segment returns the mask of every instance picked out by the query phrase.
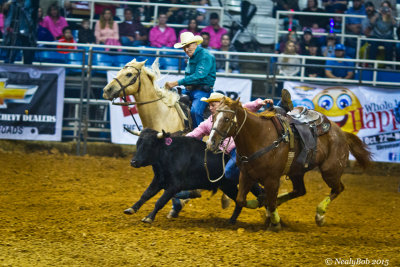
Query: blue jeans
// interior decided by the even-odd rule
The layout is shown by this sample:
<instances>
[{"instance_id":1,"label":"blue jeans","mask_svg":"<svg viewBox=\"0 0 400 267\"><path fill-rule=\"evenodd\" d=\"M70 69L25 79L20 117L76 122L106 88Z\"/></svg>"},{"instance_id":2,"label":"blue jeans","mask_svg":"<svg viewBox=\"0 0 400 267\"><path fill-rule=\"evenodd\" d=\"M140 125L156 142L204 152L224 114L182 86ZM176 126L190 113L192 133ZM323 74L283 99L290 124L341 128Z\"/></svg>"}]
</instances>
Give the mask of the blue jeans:
<instances>
[{"instance_id":1,"label":"blue jeans","mask_svg":"<svg viewBox=\"0 0 400 267\"><path fill-rule=\"evenodd\" d=\"M120 41L123 47L124 46L141 46L145 45L144 41L138 40L130 41L128 37L126 36L122 36L120 37Z\"/></svg>"},{"instance_id":2,"label":"blue jeans","mask_svg":"<svg viewBox=\"0 0 400 267\"><path fill-rule=\"evenodd\" d=\"M193 123L193 128L196 128L200 123L204 121L203 114L203 113L205 109L208 104L205 102L199 100L203 97L209 98L208 97L210 96L211 92L206 92L199 90L190 90L192 91L187 90L183 90L182 92L190 97L191 102L192 100L191 115Z\"/></svg>"}]
</instances>

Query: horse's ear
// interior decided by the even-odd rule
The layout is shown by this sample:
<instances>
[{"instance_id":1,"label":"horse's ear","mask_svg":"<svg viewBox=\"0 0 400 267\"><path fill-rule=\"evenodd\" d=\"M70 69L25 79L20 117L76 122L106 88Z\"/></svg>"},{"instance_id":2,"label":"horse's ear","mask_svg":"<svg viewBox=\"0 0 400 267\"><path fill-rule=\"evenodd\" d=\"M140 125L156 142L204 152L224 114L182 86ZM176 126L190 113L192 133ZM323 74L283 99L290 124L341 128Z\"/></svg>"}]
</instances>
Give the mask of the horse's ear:
<instances>
[{"instance_id":1,"label":"horse's ear","mask_svg":"<svg viewBox=\"0 0 400 267\"><path fill-rule=\"evenodd\" d=\"M137 62L139 68L142 68L145 64L147 60L147 58L145 61L141 62Z\"/></svg>"}]
</instances>

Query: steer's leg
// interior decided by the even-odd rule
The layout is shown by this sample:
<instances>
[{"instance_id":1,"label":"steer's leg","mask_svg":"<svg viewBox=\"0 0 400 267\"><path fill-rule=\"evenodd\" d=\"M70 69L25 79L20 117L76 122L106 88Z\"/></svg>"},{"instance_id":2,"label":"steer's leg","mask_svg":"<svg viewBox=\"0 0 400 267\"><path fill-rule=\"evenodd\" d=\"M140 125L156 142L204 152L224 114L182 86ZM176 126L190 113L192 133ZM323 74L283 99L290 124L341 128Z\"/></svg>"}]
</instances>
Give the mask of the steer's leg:
<instances>
[{"instance_id":1,"label":"steer's leg","mask_svg":"<svg viewBox=\"0 0 400 267\"><path fill-rule=\"evenodd\" d=\"M220 188L228 197L235 200L237 196L238 193L237 184L230 180L226 180L221 183ZM236 203L234 211L229 221L231 224L235 224L239 215L240 215L242 208L236 202L235 205Z\"/></svg>"},{"instance_id":2,"label":"steer's leg","mask_svg":"<svg viewBox=\"0 0 400 267\"><path fill-rule=\"evenodd\" d=\"M158 211L164 207L167 203L175 194L179 192L179 190L168 188L170 189L165 189L164 193L162 195L156 202L154 210L148 214L145 218L142 219L142 221L147 223L151 223L153 222Z\"/></svg>"},{"instance_id":3,"label":"steer's leg","mask_svg":"<svg viewBox=\"0 0 400 267\"><path fill-rule=\"evenodd\" d=\"M159 177L155 176L152 181L148 188L146 189L139 200L131 207L125 210L124 209L124 213L130 215L137 212L143 204L155 195L162 189L162 184L161 186Z\"/></svg>"}]
</instances>

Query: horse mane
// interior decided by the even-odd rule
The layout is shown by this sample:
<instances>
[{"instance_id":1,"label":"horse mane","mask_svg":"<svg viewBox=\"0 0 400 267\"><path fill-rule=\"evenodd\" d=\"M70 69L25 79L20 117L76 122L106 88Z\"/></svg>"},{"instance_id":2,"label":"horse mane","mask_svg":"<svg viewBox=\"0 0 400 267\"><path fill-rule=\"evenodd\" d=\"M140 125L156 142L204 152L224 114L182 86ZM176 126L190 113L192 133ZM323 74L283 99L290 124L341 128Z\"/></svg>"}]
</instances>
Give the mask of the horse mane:
<instances>
[{"instance_id":1,"label":"horse mane","mask_svg":"<svg viewBox=\"0 0 400 267\"><path fill-rule=\"evenodd\" d=\"M248 113L249 113L257 117L265 119L270 119L275 116L276 116L277 113L275 109L271 110L266 110L260 113L255 113L242 106L241 102L239 102L238 105L244 109L246 109ZM227 105L230 107L237 102L228 97L224 97L226 98L223 100L225 105Z\"/></svg>"},{"instance_id":2,"label":"horse mane","mask_svg":"<svg viewBox=\"0 0 400 267\"><path fill-rule=\"evenodd\" d=\"M157 58L152 65L152 67L150 68L143 66L142 70L150 79L157 95L159 97L160 97L163 102L169 107L175 106L178 102L180 97L176 92L162 88L159 87L156 81L160 78L161 74L159 67L159 58ZM138 62L134 59L125 66L134 66L136 67L137 65L142 63L143 62Z\"/></svg>"}]
</instances>

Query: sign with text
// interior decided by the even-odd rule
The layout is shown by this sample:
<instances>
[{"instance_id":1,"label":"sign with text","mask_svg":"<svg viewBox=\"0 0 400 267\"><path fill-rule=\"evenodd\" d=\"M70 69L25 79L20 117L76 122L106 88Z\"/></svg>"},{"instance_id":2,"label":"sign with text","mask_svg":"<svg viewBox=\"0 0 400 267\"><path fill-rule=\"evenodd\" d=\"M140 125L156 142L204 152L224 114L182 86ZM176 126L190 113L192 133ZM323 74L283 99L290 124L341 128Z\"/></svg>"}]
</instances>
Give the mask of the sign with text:
<instances>
[{"instance_id":1,"label":"sign with text","mask_svg":"<svg viewBox=\"0 0 400 267\"><path fill-rule=\"evenodd\" d=\"M110 101L110 112L111 134L111 139L113 143L124 144L136 144L137 137L127 132L124 128L125 127L132 130L138 130L127 107L112 105ZM251 95L252 81L248 79L243 79L223 78L217 77L214 91L219 92L233 99L238 99L240 96L241 102L245 103L250 101ZM161 88L167 81L174 81L182 78L185 76L173 75L167 75L156 81ZM136 108L132 108L131 111L141 130L143 127L138 114ZM117 71L107 71L107 79L109 83L112 79L116 77ZM133 96L128 96L126 101L135 101ZM114 102L122 102L122 99L118 99Z\"/></svg>"},{"instance_id":2,"label":"sign with text","mask_svg":"<svg viewBox=\"0 0 400 267\"><path fill-rule=\"evenodd\" d=\"M294 106L305 106L320 112L325 115L332 121L338 124L342 130L356 134L369 148L373 155L374 161L389 162L400 162L400 90L396 89L384 89L359 86L344 86L338 85L324 86L294 82L285 82L283 87L290 91Z\"/></svg>"},{"instance_id":3,"label":"sign with text","mask_svg":"<svg viewBox=\"0 0 400 267\"><path fill-rule=\"evenodd\" d=\"M60 141L62 132L63 105L64 97L65 69L61 68L30 67L20 66L0 66L0 139L34 140L51 141Z\"/></svg>"}]
</instances>

